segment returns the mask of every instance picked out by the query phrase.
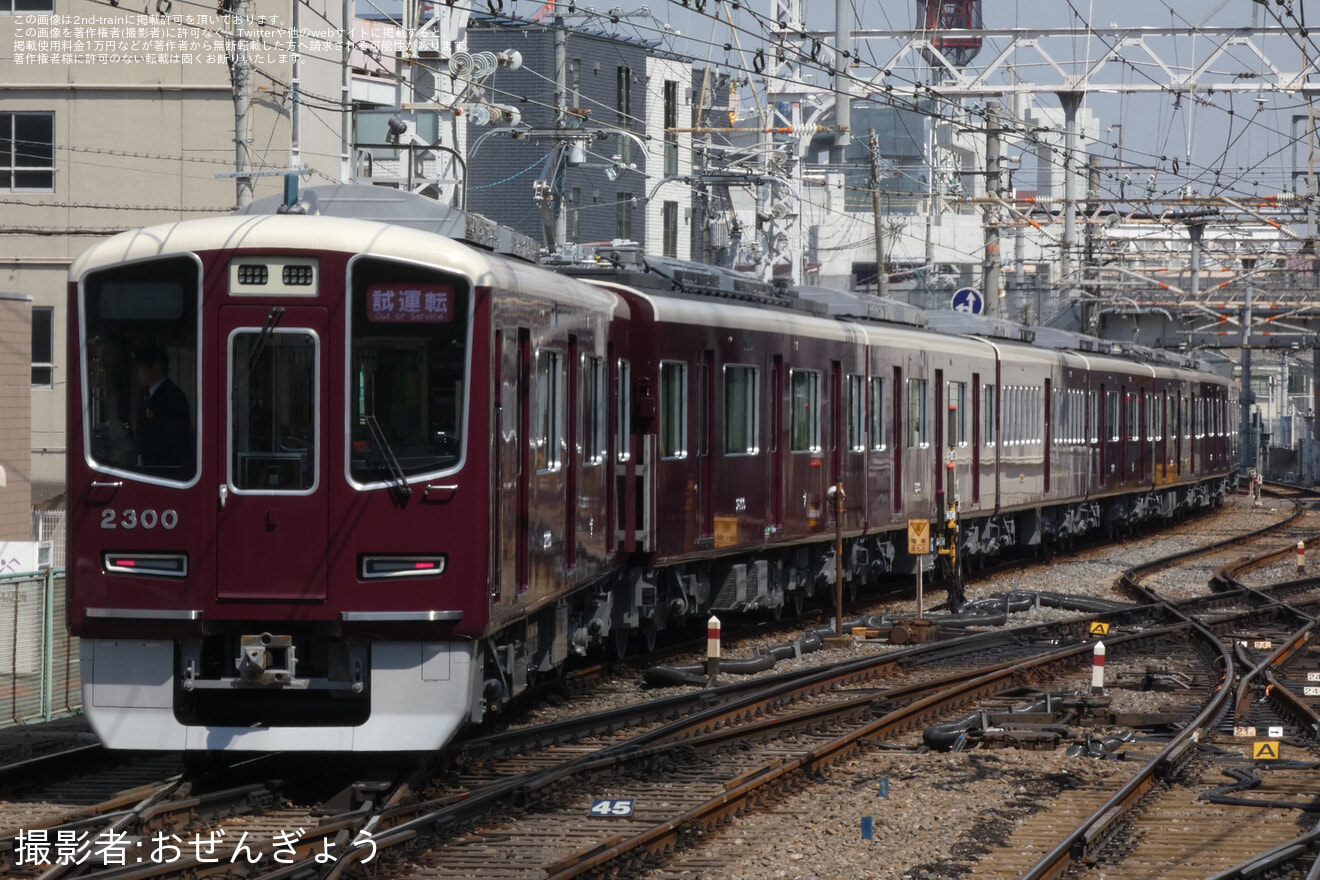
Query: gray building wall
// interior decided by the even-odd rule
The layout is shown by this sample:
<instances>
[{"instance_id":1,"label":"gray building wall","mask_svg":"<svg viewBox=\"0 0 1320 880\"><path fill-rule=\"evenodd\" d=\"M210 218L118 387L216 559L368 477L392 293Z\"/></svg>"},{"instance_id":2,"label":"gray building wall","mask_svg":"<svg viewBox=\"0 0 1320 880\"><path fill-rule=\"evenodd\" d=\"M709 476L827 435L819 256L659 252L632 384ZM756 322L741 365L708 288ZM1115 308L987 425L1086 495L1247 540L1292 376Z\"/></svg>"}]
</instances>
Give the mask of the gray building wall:
<instances>
[{"instance_id":1,"label":"gray building wall","mask_svg":"<svg viewBox=\"0 0 1320 880\"><path fill-rule=\"evenodd\" d=\"M31 465L29 428L31 359L30 355L31 325L31 299L25 296L0 293L0 541L27 541L30 537L31 522L29 484Z\"/></svg>"},{"instance_id":2,"label":"gray building wall","mask_svg":"<svg viewBox=\"0 0 1320 880\"><path fill-rule=\"evenodd\" d=\"M635 146L616 136L587 143L584 166L564 168L563 177L569 239L584 242L613 240L620 232L620 218L631 212L631 239L644 242L646 234L647 161ZM657 89L647 84L647 48L639 44L571 31L566 39L569 71L577 64L576 91L570 74L567 104L570 110L580 110L586 124L622 128L643 135L648 102L659 100ZM467 128L468 180L467 207L543 242L543 228L532 190L552 145L551 139L492 137L485 140L474 154L472 144L490 129L469 124ZM536 26L514 28L487 21L472 21L467 32L469 52L518 50L524 58L520 71L500 70L486 82L486 99L521 108L523 122L541 130L554 128L554 54L552 30ZM631 100L629 118L621 118L618 109L619 69L627 70ZM616 181L609 181L604 170L615 155L637 167L621 171ZM658 139L651 149L651 163L660 162ZM681 94L691 86L684 82Z\"/></svg>"},{"instance_id":3,"label":"gray building wall","mask_svg":"<svg viewBox=\"0 0 1320 880\"><path fill-rule=\"evenodd\" d=\"M28 189L0 185L0 290L31 295L33 308L53 308L54 381L30 388L31 468L34 501L62 491L65 468L65 390L72 353L66 347L68 265L87 247L122 230L232 211L237 196L234 178L220 176L234 169L234 102L222 36L223 21L209 8L168 2L131 8L84 0L51 0L46 10L0 16L0 114L53 114L53 186ZM291 164L290 89L292 59L288 50L291 0L254 0L253 13L263 22L253 32L254 96L249 115L254 169L287 169ZM329 21L304 6L302 23L307 32L301 75L307 99L302 106L301 158L320 180L340 178L339 114L311 96L339 95L338 4L325 8ZM257 177L256 198L281 191L280 177Z\"/></svg>"}]
</instances>

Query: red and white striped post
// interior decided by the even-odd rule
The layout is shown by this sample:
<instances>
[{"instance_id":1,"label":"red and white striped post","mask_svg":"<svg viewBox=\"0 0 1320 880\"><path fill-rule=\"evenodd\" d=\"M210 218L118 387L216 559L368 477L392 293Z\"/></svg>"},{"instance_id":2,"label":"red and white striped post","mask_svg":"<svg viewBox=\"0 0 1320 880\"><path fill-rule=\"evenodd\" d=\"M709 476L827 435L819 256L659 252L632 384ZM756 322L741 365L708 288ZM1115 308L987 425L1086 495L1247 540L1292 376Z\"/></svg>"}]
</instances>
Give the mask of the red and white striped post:
<instances>
[{"instance_id":1,"label":"red and white striped post","mask_svg":"<svg viewBox=\"0 0 1320 880\"><path fill-rule=\"evenodd\" d=\"M1305 567L1305 543L1303 540L1299 540L1296 547L1297 557L1297 567L1299 571L1303 570Z\"/></svg>"},{"instance_id":2,"label":"red and white striped post","mask_svg":"<svg viewBox=\"0 0 1320 880\"><path fill-rule=\"evenodd\" d=\"M1093 664L1091 686L1091 694L1103 694L1104 682L1104 671L1106 651L1103 641L1097 641L1093 651Z\"/></svg>"},{"instance_id":3,"label":"red and white striped post","mask_svg":"<svg viewBox=\"0 0 1320 880\"><path fill-rule=\"evenodd\" d=\"M719 666L721 646L721 624L719 618L713 615L708 620L707 661L708 673L707 686L714 685L719 672Z\"/></svg>"}]
</instances>

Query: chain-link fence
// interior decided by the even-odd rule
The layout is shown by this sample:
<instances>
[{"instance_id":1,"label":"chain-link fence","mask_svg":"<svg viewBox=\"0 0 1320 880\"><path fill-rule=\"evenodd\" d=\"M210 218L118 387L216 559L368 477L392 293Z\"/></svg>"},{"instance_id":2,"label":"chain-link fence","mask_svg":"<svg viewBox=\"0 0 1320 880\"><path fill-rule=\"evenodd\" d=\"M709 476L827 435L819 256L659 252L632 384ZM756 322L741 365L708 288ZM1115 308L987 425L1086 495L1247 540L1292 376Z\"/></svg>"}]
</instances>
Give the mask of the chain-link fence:
<instances>
[{"instance_id":1,"label":"chain-link fence","mask_svg":"<svg viewBox=\"0 0 1320 880\"><path fill-rule=\"evenodd\" d=\"M47 569L37 573L0 577L0 724L46 720L80 711L81 693L78 640L68 635L65 626L65 587L63 570Z\"/></svg>"}]
</instances>

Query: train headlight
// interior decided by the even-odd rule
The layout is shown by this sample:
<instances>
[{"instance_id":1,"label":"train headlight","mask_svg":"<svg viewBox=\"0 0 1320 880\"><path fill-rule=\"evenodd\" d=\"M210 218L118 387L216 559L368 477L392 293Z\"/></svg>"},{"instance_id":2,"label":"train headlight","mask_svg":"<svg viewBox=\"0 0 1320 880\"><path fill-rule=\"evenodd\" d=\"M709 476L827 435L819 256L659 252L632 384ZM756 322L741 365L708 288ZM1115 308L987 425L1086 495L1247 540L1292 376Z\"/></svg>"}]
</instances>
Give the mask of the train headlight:
<instances>
[{"instance_id":1,"label":"train headlight","mask_svg":"<svg viewBox=\"0 0 1320 880\"><path fill-rule=\"evenodd\" d=\"M183 578L188 575L188 558L186 554L152 553L105 553L103 559L103 565L106 572L126 574Z\"/></svg>"},{"instance_id":2,"label":"train headlight","mask_svg":"<svg viewBox=\"0 0 1320 880\"><path fill-rule=\"evenodd\" d=\"M375 579L438 576L444 574L448 557L444 555L369 555L361 557L360 574L363 579Z\"/></svg>"}]
</instances>

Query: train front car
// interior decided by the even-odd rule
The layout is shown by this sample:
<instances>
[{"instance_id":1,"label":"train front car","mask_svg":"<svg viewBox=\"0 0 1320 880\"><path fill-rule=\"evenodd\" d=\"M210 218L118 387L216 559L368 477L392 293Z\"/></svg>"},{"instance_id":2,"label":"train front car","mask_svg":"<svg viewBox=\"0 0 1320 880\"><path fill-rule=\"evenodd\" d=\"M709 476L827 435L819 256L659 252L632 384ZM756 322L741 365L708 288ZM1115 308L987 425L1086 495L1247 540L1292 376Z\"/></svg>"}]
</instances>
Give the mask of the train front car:
<instances>
[{"instance_id":1,"label":"train front car","mask_svg":"<svg viewBox=\"0 0 1320 880\"><path fill-rule=\"evenodd\" d=\"M70 496L69 626L81 641L84 709L103 743L112 748L184 750L405 750L438 748L472 714L481 674L475 647L489 620L491 394L488 379L492 259L434 234L366 221L283 214L196 220L124 234L91 248L70 269L70 349L81 355L69 378Z\"/></svg>"}]
</instances>

